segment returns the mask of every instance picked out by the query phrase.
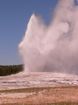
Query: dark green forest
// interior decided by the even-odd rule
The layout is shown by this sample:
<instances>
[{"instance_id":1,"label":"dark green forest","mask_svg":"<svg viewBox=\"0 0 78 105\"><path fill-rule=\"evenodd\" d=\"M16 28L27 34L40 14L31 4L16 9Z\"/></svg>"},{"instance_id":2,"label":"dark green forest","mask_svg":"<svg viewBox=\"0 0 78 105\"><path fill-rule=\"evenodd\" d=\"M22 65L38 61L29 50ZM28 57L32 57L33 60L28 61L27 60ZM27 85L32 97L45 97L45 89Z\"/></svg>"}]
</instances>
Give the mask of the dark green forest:
<instances>
[{"instance_id":1,"label":"dark green forest","mask_svg":"<svg viewBox=\"0 0 78 105\"><path fill-rule=\"evenodd\" d=\"M5 76L15 74L23 71L23 65L22 64L20 65L5 65L7 66L1 65L0 68L0 76Z\"/></svg>"}]
</instances>

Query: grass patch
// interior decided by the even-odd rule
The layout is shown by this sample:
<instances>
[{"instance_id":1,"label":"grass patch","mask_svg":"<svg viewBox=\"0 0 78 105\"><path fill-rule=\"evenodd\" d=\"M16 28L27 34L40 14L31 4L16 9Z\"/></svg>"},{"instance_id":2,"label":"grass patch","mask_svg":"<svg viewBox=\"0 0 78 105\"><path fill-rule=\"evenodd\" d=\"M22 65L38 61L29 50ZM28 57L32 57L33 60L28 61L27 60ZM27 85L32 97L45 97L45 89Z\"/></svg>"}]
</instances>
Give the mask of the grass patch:
<instances>
[{"instance_id":1,"label":"grass patch","mask_svg":"<svg viewBox=\"0 0 78 105\"><path fill-rule=\"evenodd\" d=\"M25 93L30 92L37 92L45 90L51 90L49 89L55 90L68 89L78 89L78 86L61 86L59 87L36 87L26 88L14 89L4 90L0 90L0 93L18 93L27 92Z\"/></svg>"},{"instance_id":2,"label":"grass patch","mask_svg":"<svg viewBox=\"0 0 78 105\"><path fill-rule=\"evenodd\" d=\"M15 89L4 90L0 90L0 93L20 93L25 92L23 93L27 92L25 93L29 92L27 93L32 92L37 92L41 91L45 89L48 90L53 88L51 87L36 87L32 88L27 88Z\"/></svg>"}]
</instances>

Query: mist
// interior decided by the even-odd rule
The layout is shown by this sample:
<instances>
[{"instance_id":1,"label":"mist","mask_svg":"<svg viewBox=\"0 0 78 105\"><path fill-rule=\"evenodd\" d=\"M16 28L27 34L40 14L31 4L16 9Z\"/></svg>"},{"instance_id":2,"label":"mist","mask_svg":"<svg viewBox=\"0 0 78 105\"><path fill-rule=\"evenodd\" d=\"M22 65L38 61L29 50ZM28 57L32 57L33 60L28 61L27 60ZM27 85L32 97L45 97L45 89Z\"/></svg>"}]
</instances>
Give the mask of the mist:
<instances>
[{"instance_id":1,"label":"mist","mask_svg":"<svg viewBox=\"0 0 78 105\"><path fill-rule=\"evenodd\" d=\"M59 0L59 1L56 7L54 13L54 17L53 15L52 20L49 25L45 25L43 21L40 16L33 14L32 15L28 23L24 38L23 39L20 43L19 46L19 51L22 57L22 59L24 66L24 71L27 72L34 72L32 71L38 72L36 71L41 72L43 71L48 72L58 72L71 73L78 74L78 7L75 3L75 0Z\"/></svg>"}]
</instances>

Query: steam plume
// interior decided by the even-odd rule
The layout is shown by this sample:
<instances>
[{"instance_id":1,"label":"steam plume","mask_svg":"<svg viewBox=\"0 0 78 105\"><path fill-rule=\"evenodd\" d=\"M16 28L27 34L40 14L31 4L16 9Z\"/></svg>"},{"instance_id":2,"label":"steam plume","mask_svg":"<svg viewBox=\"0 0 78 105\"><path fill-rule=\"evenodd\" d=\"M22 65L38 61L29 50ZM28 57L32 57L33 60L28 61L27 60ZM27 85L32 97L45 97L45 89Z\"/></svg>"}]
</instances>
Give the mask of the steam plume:
<instances>
[{"instance_id":1,"label":"steam plume","mask_svg":"<svg viewBox=\"0 0 78 105\"><path fill-rule=\"evenodd\" d=\"M25 66L25 71L46 71L61 72L74 73L78 73L78 8L75 4L75 1L73 0L59 0L58 6L57 6L55 11L54 16L50 24L47 26L43 23L40 17L35 15L35 14L32 15L29 22L27 26L27 30L26 31L25 36L22 41L19 45L20 52L23 57L23 61Z\"/></svg>"}]
</instances>

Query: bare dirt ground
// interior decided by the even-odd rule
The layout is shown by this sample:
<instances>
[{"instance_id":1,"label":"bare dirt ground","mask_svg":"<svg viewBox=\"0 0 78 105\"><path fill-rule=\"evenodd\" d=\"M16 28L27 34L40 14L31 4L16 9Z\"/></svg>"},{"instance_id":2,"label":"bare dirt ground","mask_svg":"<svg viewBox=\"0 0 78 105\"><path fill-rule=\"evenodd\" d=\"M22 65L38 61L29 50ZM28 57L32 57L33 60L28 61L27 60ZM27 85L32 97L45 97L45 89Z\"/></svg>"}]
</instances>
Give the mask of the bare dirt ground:
<instances>
[{"instance_id":1,"label":"bare dirt ground","mask_svg":"<svg viewBox=\"0 0 78 105\"><path fill-rule=\"evenodd\" d=\"M54 103L61 103L59 104L56 105L77 105L78 105L78 86L61 86L59 87L47 87L47 88L45 87L41 88L43 87L39 88L30 88L18 89L4 90L0 90L0 105L13 105L11 104L16 105L55 105L55 104L51 104ZM64 102L65 103L70 103L68 104L61 104L62 103ZM70 104L71 103L76 103L74 104Z\"/></svg>"}]
</instances>

